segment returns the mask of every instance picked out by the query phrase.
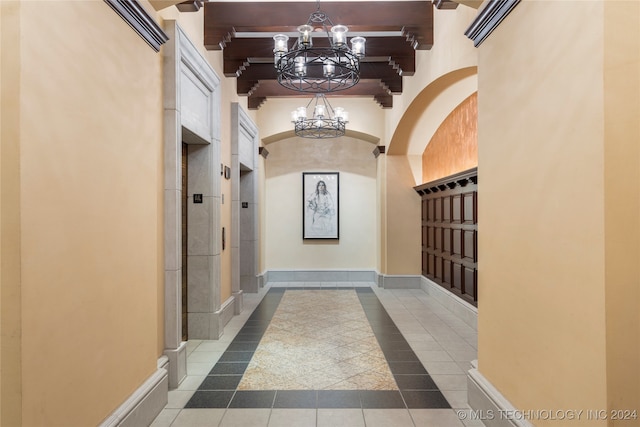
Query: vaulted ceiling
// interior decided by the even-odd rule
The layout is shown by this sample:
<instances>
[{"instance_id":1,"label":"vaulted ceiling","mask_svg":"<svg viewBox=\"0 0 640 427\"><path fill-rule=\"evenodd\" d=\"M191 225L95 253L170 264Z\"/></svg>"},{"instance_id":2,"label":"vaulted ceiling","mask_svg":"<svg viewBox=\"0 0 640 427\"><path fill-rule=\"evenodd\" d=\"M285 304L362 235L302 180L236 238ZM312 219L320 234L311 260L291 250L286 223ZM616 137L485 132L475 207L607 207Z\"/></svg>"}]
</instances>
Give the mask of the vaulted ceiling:
<instances>
[{"instance_id":1,"label":"vaulted ceiling","mask_svg":"<svg viewBox=\"0 0 640 427\"><path fill-rule=\"evenodd\" d=\"M430 49L433 45L433 4L429 1L339 1L315 3L311 2L276 2L216 1L204 2L204 43L208 50L223 50L224 76L237 77L237 91L239 95L248 96L248 108L257 109L267 98L274 97L310 96L283 87L278 84L273 59L273 35L279 33L292 34L294 39L298 25L306 23L310 14L319 7L322 12L326 13L334 24L343 24L349 26L349 36L362 35L366 38L366 56L361 62L360 81L354 87L335 93L342 96L361 96L372 97L384 108L392 107L392 95L402 93L402 77L414 75L416 49ZM328 44L328 39L314 36L314 45ZM446 4L445 0L440 0L439 5Z\"/></svg>"}]
</instances>

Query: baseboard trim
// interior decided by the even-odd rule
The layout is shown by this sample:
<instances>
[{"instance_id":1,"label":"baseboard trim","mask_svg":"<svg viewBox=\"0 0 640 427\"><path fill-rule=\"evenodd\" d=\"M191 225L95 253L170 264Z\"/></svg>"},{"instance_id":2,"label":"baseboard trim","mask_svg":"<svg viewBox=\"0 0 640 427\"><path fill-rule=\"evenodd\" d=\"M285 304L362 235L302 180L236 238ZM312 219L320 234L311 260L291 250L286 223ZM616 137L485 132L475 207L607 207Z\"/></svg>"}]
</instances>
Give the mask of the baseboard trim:
<instances>
[{"instance_id":1,"label":"baseboard trim","mask_svg":"<svg viewBox=\"0 0 640 427\"><path fill-rule=\"evenodd\" d=\"M475 330L477 331L477 321L478 309L453 293L448 291L438 284L423 276L421 276L421 288L431 297L437 301Z\"/></svg>"},{"instance_id":2,"label":"baseboard trim","mask_svg":"<svg viewBox=\"0 0 640 427\"><path fill-rule=\"evenodd\" d=\"M388 289L420 289L421 287L420 276L414 275L392 275L380 274L378 281L378 285L383 288Z\"/></svg>"},{"instance_id":3,"label":"baseboard trim","mask_svg":"<svg viewBox=\"0 0 640 427\"><path fill-rule=\"evenodd\" d=\"M168 373L169 389L173 389L177 388L187 375L187 345L186 341L182 341L177 349L165 349L164 354L167 360L166 367Z\"/></svg>"},{"instance_id":4,"label":"baseboard trim","mask_svg":"<svg viewBox=\"0 0 640 427\"><path fill-rule=\"evenodd\" d=\"M233 295L225 301L221 306L219 310L213 313L212 324L211 331L212 335L210 339L219 339L224 333L224 328L234 316L236 308L236 299L234 295Z\"/></svg>"},{"instance_id":5,"label":"baseboard trim","mask_svg":"<svg viewBox=\"0 0 640 427\"><path fill-rule=\"evenodd\" d=\"M240 290L236 292L233 292L234 304L234 315L237 315L241 313L244 309L244 291Z\"/></svg>"},{"instance_id":6,"label":"baseboard trim","mask_svg":"<svg viewBox=\"0 0 640 427\"><path fill-rule=\"evenodd\" d=\"M164 408L168 401L168 374L166 368L158 368L127 400L99 425L101 427L137 427L150 424Z\"/></svg>"},{"instance_id":7,"label":"baseboard trim","mask_svg":"<svg viewBox=\"0 0 640 427\"><path fill-rule=\"evenodd\" d=\"M258 276L263 283L274 282L377 282L377 272L373 270L321 270L269 270Z\"/></svg>"},{"instance_id":8,"label":"baseboard trim","mask_svg":"<svg viewBox=\"0 0 640 427\"><path fill-rule=\"evenodd\" d=\"M524 415L515 408L475 367L467 372L467 397L469 406L472 408L472 413L479 414L482 416L482 421L486 427L533 427L533 425L524 419Z\"/></svg>"}]
</instances>

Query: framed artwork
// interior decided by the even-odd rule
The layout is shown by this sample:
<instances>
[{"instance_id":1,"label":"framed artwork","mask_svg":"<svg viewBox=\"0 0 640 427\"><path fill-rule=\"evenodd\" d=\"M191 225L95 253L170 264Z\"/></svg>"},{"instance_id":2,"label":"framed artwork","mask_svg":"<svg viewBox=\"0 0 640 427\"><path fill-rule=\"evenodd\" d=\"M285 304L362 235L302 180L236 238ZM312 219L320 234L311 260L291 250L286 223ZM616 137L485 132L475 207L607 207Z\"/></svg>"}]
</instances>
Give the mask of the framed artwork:
<instances>
[{"instance_id":1,"label":"framed artwork","mask_svg":"<svg viewBox=\"0 0 640 427\"><path fill-rule=\"evenodd\" d=\"M339 172L303 172L303 239L339 239Z\"/></svg>"}]
</instances>

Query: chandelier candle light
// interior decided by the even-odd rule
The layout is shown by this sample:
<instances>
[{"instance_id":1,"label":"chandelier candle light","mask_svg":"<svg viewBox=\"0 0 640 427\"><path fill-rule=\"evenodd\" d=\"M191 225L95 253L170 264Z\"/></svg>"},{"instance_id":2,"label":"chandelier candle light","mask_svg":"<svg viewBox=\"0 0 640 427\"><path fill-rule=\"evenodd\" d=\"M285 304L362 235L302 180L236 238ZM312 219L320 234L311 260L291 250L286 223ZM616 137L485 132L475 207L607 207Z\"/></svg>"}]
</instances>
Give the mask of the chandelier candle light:
<instances>
[{"instance_id":1,"label":"chandelier candle light","mask_svg":"<svg viewBox=\"0 0 640 427\"><path fill-rule=\"evenodd\" d=\"M360 61L365 55L365 45L366 39L362 37L352 37L351 42L351 48L348 47L347 38L348 27L341 25L334 25L326 14L320 11L319 0L316 11L311 14L307 23L298 27L298 38L289 52L288 45L289 36L282 34L274 35L274 64L276 69L278 81L282 86L299 92L314 93L327 93L346 89L355 85L359 81ZM313 32L323 30L327 37L327 42L318 42L318 46L313 46Z\"/></svg>"},{"instance_id":2,"label":"chandelier candle light","mask_svg":"<svg viewBox=\"0 0 640 427\"><path fill-rule=\"evenodd\" d=\"M306 107L299 107L291 113L291 121L294 123L296 135L301 137L318 139L339 137L345 135L345 126L348 121L348 114L343 108L339 107L333 109L324 95L320 93L315 95L313 99L308 103ZM308 118L307 112L313 104L312 117Z\"/></svg>"}]
</instances>

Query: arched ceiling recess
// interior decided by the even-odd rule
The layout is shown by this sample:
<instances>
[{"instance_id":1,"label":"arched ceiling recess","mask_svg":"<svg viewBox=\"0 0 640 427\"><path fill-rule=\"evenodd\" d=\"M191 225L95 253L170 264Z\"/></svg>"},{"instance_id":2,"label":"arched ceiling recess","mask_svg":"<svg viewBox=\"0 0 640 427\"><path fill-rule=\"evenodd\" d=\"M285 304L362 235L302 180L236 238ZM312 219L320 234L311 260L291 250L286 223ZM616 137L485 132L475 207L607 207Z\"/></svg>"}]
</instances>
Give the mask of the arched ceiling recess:
<instances>
[{"instance_id":1,"label":"arched ceiling recess","mask_svg":"<svg viewBox=\"0 0 640 427\"><path fill-rule=\"evenodd\" d=\"M361 132L347 129L344 137L348 137L361 140L370 143L375 147L379 143L380 139L376 136ZM273 143L286 139L296 137L294 130L290 130L271 135L266 137L262 138L262 142L264 146Z\"/></svg>"},{"instance_id":2,"label":"arched ceiling recess","mask_svg":"<svg viewBox=\"0 0 640 427\"><path fill-rule=\"evenodd\" d=\"M442 95L447 89L466 78L477 74L477 67L473 66L452 71L440 77L432 82L421 91L415 98L408 107L397 125L388 147L387 153L390 155L399 155L408 154L411 136L421 117L438 96Z\"/></svg>"}]
</instances>

